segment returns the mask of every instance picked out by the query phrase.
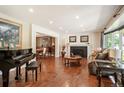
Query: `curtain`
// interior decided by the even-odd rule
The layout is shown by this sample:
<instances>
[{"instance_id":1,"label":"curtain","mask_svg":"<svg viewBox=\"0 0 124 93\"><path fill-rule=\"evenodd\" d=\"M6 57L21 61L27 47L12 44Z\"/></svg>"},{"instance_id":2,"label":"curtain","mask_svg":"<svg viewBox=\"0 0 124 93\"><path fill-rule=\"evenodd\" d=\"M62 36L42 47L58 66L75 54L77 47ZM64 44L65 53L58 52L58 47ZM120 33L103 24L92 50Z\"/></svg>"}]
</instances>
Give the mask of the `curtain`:
<instances>
[{"instance_id":1,"label":"curtain","mask_svg":"<svg viewBox=\"0 0 124 93\"><path fill-rule=\"evenodd\" d=\"M104 36L104 32L101 32L101 38L100 43L100 47L103 48L103 44Z\"/></svg>"}]
</instances>

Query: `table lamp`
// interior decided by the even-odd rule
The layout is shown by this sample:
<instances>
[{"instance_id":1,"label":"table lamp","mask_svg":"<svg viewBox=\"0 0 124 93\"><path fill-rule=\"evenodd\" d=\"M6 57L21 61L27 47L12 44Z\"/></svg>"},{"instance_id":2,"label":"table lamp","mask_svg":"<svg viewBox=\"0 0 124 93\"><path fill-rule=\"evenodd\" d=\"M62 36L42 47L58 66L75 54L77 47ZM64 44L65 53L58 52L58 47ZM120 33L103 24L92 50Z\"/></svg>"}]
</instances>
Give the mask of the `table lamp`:
<instances>
[{"instance_id":1,"label":"table lamp","mask_svg":"<svg viewBox=\"0 0 124 93\"><path fill-rule=\"evenodd\" d=\"M116 60L116 49L109 49L109 57L112 59Z\"/></svg>"}]
</instances>

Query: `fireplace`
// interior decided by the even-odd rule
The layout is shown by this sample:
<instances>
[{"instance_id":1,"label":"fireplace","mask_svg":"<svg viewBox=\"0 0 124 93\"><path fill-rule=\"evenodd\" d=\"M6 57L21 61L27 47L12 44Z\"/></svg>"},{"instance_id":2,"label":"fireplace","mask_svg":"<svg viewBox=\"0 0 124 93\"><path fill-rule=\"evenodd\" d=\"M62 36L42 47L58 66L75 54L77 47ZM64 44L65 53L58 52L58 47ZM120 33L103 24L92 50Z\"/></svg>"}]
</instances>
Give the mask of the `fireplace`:
<instances>
[{"instance_id":1,"label":"fireplace","mask_svg":"<svg viewBox=\"0 0 124 93\"><path fill-rule=\"evenodd\" d=\"M87 46L70 46L70 54L73 53L75 55L80 55L82 57L87 58Z\"/></svg>"}]
</instances>

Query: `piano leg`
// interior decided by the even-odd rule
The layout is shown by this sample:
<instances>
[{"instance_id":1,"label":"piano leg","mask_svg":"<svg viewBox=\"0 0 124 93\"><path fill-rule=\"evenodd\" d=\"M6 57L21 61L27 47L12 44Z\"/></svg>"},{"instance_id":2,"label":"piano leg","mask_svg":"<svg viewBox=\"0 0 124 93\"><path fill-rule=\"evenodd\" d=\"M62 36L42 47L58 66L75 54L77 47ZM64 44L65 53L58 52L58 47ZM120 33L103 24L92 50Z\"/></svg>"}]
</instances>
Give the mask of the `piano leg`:
<instances>
[{"instance_id":1,"label":"piano leg","mask_svg":"<svg viewBox=\"0 0 124 93\"><path fill-rule=\"evenodd\" d=\"M27 68L25 70L25 82L27 82L28 75ZM27 67L29 63L26 63L26 67Z\"/></svg>"},{"instance_id":2,"label":"piano leg","mask_svg":"<svg viewBox=\"0 0 124 93\"><path fill-rule=\"evenodd\" d=\"M19 65L19 76L21 76L21 67Z\"/></svg>"},{"instance_id":3,"label":"piano leg","mask_svg":"<svg viewBox=\"0 0 124 93\"><path fill-rule=\"evenodd\" d=\"M21 71L20 66L17 66L16 69L16 75L15 80L21 80L21 76L20 75Z\"/></svg>"},{"instance_id":4,"label":"piano leg","mask_svg":"<svg viewBox=\"0 0 124 93\"><path fill-rule=\"evenodd\" d=\"M25 72L25 82L27 82L28 74L27 69Z\"/></svg>"},{"instance_id":5,"label":"piano leg","mask_svg":"<svg viewBox=\"0 0 124 93\"><path fill-rule=\"evenodd\" d=\"M2 73L3 83L3 87L8 87L9 81L9 70L3 70Z\"/></svg>"}]
</instances>

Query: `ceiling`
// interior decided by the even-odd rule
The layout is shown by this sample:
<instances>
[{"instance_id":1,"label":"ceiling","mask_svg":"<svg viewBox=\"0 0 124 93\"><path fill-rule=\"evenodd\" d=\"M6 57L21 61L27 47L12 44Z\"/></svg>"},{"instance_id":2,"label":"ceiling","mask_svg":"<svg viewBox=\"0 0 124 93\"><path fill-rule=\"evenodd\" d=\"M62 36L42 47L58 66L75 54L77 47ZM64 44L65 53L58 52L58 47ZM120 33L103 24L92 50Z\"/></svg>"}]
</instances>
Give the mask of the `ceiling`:
<instances>
[{"instance_id":1,"label":"ceiling","mask_svg":"<svg viewBox=\"0 0 124 93\"><path fill-rule=\"evenodd\" d=\"M0 12L26 22L36 24L41 26L59 33L69 33L86 32L94 32L103 31L103 30L108 22L115 13L119 7L119 5L32 5L34 6L28 5L7 5L1 5L0 8Z\"/></svg>"}]
</instances>

